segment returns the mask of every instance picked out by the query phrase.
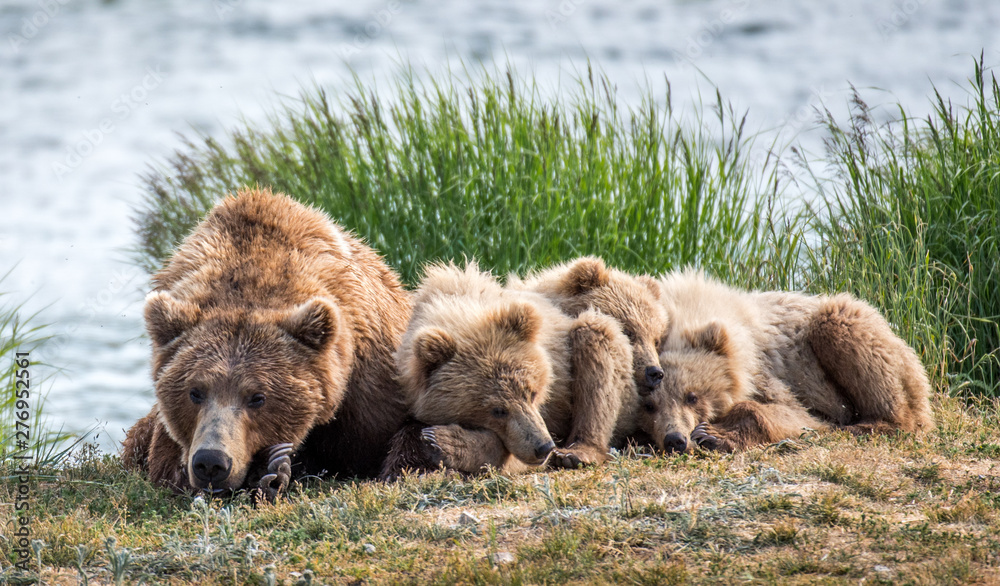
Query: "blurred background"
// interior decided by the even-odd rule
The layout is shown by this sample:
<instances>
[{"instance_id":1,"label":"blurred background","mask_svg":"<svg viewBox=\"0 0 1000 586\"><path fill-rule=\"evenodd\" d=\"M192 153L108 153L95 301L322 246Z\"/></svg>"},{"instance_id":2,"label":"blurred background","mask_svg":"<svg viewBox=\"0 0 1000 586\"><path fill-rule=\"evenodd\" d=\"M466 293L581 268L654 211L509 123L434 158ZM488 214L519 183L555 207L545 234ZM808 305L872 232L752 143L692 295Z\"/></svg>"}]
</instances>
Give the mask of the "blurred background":
<instances>
[{"instance_id":1,"label":"blurred background","mask_svg":"<svg viewBox=\"0 0 1000 586\"><path fill-rule=\"evenodd\" d=\"M854 84L871 105L902 103L910 114L929 113L934 89L965 104L973 60L983 52L987 68L1000 61L1000 4L990 0L817 1L705 0L612 1L608 0L484 0L473 2L406 0L277 3L260 0L7 0L0 5L0 217L0 273L11 271L0 286L28 314L35 313L54 338L33 356L48 364L46 412L53 426L79 432L96 427L96 441L104 450L115 451L127 427L148 411L154 400L148 369L149 346L142 329L142 302L149 276L128 260L136 242L131 219L143 196L138 175L180 147L179 135L197 132L218 136L241 121L263 121L281 102L316 84L334 94L351 85L352 70L365 79L387 79L405 63L426 74L486 62L508 63L552 89L586 71L588 60L618 85L620 102L638 101L644 83L670 79L676 104L714 101L715 88L746 116L750 129L784 145L794 140L810 153L822 149L822 133L816 126L814 109L826 107L843 119Z\"/></svg>"}]
</instances>

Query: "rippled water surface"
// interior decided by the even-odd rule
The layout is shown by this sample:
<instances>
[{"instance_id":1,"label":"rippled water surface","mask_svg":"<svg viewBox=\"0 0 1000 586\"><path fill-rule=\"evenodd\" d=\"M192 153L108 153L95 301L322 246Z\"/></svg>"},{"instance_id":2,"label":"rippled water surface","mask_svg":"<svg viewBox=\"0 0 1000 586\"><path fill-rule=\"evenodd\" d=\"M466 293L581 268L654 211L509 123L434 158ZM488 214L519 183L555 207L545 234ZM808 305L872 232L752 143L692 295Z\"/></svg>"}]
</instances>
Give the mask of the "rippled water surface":
<instances>
[{"instance_id":1,"label":"rippled water surface","mask_svg":"<svg viewBox=\"0 0 1000 586\"><path fill-rule=\"evenodd\" d=\"M53 422L77 431L99 424L101 446L112 451L126 429L154 402L148 372L148 341L142 336L141 302L149 277L127 263L134 241L130 216L142 196L136 175L180 145L176 134L196 129L218 135L244 118L261 121L281 96L297 96L300 87L315 82L334 90L347 86L350 67L366 77L384 77L406 60L432 71L463 61L507 60L554 87L590 59L617 83L623 101L637 100L641 80L670 79L676 96L693 96L717 83L724 98L749 111L750 128L798 133L806 145L817 144L810 113L821 103L842 114L853 83L871 103L902 102L912 113L927 113L932 86L964 103L966 81L981 50L989 66L1000 61L1000 4L992 0L909 0L898 2L796 0L671 1L549 0L278 2L242 0L171 1L9 0L0 5L0 223L0 272L15 268L1 287L46 323L57 338L36 355L61 371L52 377L47 408Z\"/></svg>"}]
</instances>

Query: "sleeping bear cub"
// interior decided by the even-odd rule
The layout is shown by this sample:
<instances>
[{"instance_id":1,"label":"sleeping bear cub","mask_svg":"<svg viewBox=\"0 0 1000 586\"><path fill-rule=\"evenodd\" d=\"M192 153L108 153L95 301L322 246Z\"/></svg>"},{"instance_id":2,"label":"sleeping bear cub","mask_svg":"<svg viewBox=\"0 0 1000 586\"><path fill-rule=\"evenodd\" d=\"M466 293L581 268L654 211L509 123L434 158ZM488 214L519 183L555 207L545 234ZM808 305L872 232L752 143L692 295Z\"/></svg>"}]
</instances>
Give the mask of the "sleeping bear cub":
<instances>
[{"instance_id":1,"label":"sleeping bear cub","mask_svg":"<svg viewBox=\"0 0 1000 586\"><path fill-rule=\"evenodd\" d=\"M643 401L639 423L662 451L683 452L694 443L703 448L729 452L800 435L804 429L840 428L856 433L921 432L932 427L928 377L915 352L893 333L885 319L871 306L846 294L812 296L786 292L749 292L736 290L693 270L661 277L662 298L671 323L659 357L665 374L661 385Z\"/></svg>"},{"instance_id":2,"label":"sleeping bear cub","mask_svg":"<svg viewBox=\"0 0 1000 586\"><path fill-rule=\"evenodd\" d=\"M598 311L587 310L574 317L567 316L540 294L503 288L494 277L470 262L463 270L453 264L430 266L414 297L414 314L397 354L399 376L413 422L403 427L395 437L382 476L392 478L404 469L426 470L444 467L472 474L489 467L514 472L546 464L560 468L603 463L609 456L609 446L615 437L627 435L635 424L638 399L631 373L631 347L617 322ZM619 420L630 428L619 430Z\"/></svg>"}]
</instances>

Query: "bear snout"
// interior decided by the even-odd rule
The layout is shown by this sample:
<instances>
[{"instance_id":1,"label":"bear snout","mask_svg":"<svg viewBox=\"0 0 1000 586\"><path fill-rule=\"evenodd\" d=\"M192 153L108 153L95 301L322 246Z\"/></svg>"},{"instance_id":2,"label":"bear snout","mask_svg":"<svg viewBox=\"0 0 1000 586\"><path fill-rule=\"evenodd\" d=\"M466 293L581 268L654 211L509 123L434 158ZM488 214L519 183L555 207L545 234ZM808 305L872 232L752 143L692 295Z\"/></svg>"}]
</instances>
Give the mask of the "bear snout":
<instances>
[{"instance_id":1,"label":"bear snout","mask_svg":"<svg viewBox=\"0 0 1000 586\"><path fill-rule=\"evenodd\" d=\"M197 479L207 485L215 485L216 487L228 478L232 469L232 460L225 452L215 449L201 449L196 451L192 459L192 469Z\"/></svg>"},{"instance_id":2,"label":"bear snout","mask_svg":"<svg viewBox=\"0 0 1000 586\"><path fill-rule=\"evenodd\" d=\"M645 370L645 380L648 387L655 388L661 382L664 377L664 370L658 366L648 366Z\"/></svg>"},{"instance_id":3,"label":"bear snout","mask_svg":"<svg viewBox=\"0 0 1000 586\"><path fill-rule=\"evenodd\" d=\"M686 451L687 447L687 439L680 432L670 432L664 437L663 448L666 453L682 453Z\"/></svg>"},{"instance_id":4,"label":"bear snout","mask_svg":"<svg viewBox=\"0 0 1000 586\"><path fill-rule=\"evenodd\" d=\"M538 446L535 449L535 455L540 461L546 459L551 451L555 448L555 444L551 440L546 443Z\"/></svg>"}]
</instances>

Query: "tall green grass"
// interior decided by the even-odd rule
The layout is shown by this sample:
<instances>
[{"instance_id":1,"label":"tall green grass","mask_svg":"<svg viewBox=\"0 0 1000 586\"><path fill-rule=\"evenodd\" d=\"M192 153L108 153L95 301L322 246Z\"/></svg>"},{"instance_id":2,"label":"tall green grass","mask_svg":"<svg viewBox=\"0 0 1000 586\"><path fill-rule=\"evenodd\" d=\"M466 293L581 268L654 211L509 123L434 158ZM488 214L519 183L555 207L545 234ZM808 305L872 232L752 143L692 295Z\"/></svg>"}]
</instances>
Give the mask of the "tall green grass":
<instances>
[{"instance_id":1,"label":"tall green grass","mask_svg":"<svg viewBox=\"0 0 1000 586\"><path fill-rule=\"evenodd\" d=\"M222 139L200 136L144 177L148 196L139 216L137 260L149 270L158 269L177 244L219 198L246 185L268 186L320 207L375 246L411 285L419 279L421 266L428 261L474 257L497 273L518 272L585 254L596 254L627 271L657 273L690 265L703 267L733 284L752 287L852 292L882 310L904 339L915 346L939 383L963 395L1000 395L1000 269L997 265L1000 219L1000 89L979 62L971 83L970 108L955 108L938 95L932 115L916 120L899 107L899 122L879 127L859 95L846 125L827 114L828 148L821 164L833 168L833 180L815 178L811 213L790 215L779 203L786 200L776 161L793 155L773 152L719 96L684 113L675 108L668 82L656 91L648 85L639 104L622 105L607 78L588 72L551 94L507 69L422 79L405 69L388 88L356 79L352 90L338 97L314 88L259 127L246 124Z\"/></svg>"},{"instance_id":2,"label":"tall green grass","mask_svg":"<svg viewBox=\"0 0 1000 586\"><path fill-rule=\"evenodd\" d=\"M900 107L898 122L878 127L869 108L856 93L849 121L842 126L828 114L825 125L829 132L827 158L837 172L832 183L817 182L823 206L812 225L821 240L812 250L810 273L820 289L850 290L884 308L905 337L921 349L926 363L948 379L953 390L968 394L1000 395L1000 165L1000 87L979 61L971 81L970 106L957 108L935 91L934 111L925 119L913 119Z\"/></svg>"},{"instance_id":3,"label":"tall green grass","mask_svg":"<svg viewBox=\"0 0 1000 586\"><path fill-rule=\"evenodd\" d=\"M388 90L356 80L353 90L337 98L318 88L271 118L261 129L246 125L221 141L203 136L146 177L147 205L138 219L139 262L153 271L210 206L222 196L246 185L265 185L327 210L335 219L367 239L411 285L426 261L471 257L500 274L541 266L585 254L599 254L612 264L635 271L652 272L694 264L745 280L782 275L774 285L785 285L795 259L793 246L774 247L771 243L789 232L769 209L778 190L777 173L752 169L748 158L754 139L739 116L716 93L713 106L684 116L674 109L669 85L648 90L635 108L620 105L613 85L589 71L549 96L536 83L509 70L418 81L412 71L403 71Z\"/></svg>"},{"instance_id":4,"label":"tall green grass","mask_svg":"<svg viewBox=\"0 0 1000 586\"><path fill-rule=\"evenodd\" d=\"M43 417L44 391L38 361L30 356L47 339L43 326L36 323L37 315L24 317L19 306L9 302L9 294L0 292L0 388L2 395L0 402L0 466L4 467L24 462L45 465L54 464L64 458L67 452L66 443L72 435L59 431L53 431ZM24 359L29 361L28 369L22 368ZM15 459L27 455L31 460ZM27 413L28 417L24 419L18 415ZM0 276L1 285L7 276Z\"/></svg>"}]
</instances>

